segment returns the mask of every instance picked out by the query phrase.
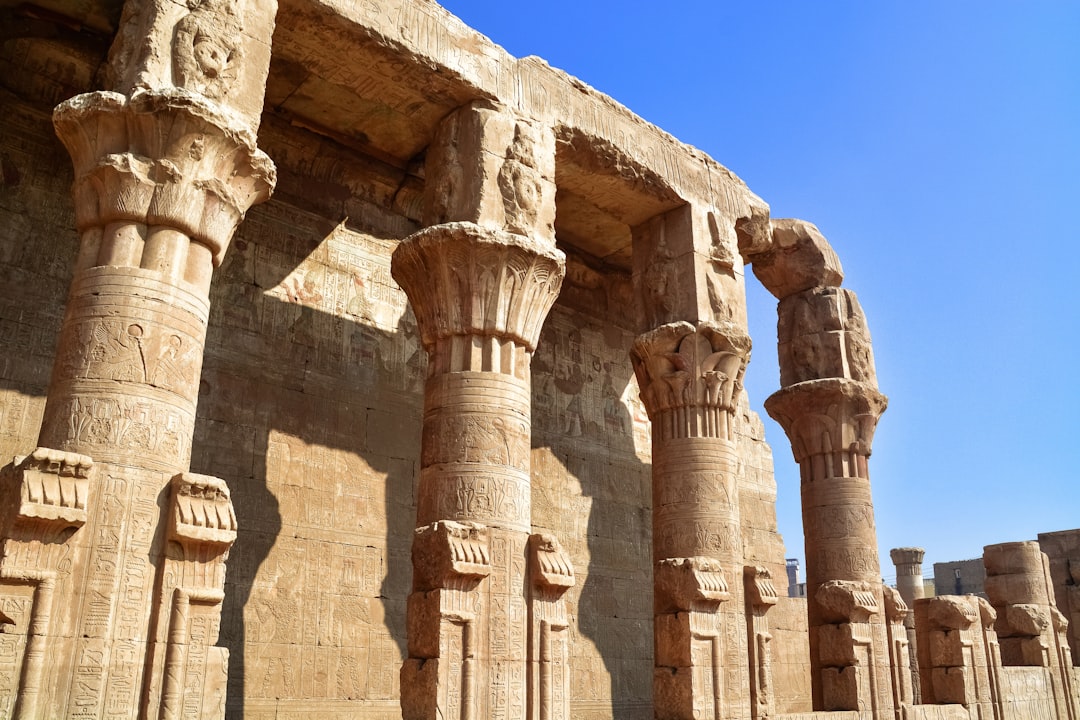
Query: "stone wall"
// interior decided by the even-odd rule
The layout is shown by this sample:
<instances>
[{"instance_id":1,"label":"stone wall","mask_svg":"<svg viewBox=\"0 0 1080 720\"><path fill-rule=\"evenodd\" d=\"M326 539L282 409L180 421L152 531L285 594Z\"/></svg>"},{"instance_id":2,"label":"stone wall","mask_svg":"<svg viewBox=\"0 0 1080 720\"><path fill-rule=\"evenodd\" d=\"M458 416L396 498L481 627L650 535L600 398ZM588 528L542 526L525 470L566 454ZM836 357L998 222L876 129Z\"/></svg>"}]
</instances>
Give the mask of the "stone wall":
<instances>
[{"instance_id":1,"label":"stone wall","mask_svg":"<svg viewBox=\"0 0 1080 720\"><path fill-rule=\"evenodd\" d=\"M251 210L215 276L191 470L223 478L231 490L240 532L229 557L220 643L231 651L228 710L258 719L302 710L318 701L321 717L400 717L398 674L403 659L425 358L405 295L390 277L390 256L399 241L419 227L393 203L402 178L379 163L268 115L259 142L278 164L279 184L273 200ZM535 528L558 535L577 569L578 584L567 595L571 624L572 706L576 717L644 718L651 716L652 617L650 433L628 356L637 329L623 309L633 295L629 273L599 273L572 255L562 296L546 323L533 363L533 514ZM76 248L70 196L71 162L50 127L53 96L86 89L36 86L5 93L0 127L4 193L0 194L0 348L0 452L9 458L34 448ZM782 586L784 553L775 522L771 456L760 421L743 402L736 427L746 464L740 487L746 562L768 567ZM805 645L796 610L776 608L775 648ZM9 597L4 611L16 617L24 599ZM20 79L9 57L4 76ZM797 708L796 689L783 706ZM793 673L781 662L778 678Z\"/></svg>"}]
</instances>

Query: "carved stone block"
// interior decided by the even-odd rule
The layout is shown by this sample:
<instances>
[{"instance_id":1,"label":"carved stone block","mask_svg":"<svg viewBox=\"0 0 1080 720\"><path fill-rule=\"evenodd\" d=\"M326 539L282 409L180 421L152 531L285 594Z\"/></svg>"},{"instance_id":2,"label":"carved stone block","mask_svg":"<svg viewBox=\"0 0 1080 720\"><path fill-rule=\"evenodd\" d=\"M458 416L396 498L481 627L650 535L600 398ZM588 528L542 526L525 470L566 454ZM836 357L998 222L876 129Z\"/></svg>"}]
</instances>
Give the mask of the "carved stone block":
<instances>
[{"instance_id":1,"label":"carved stone block","mask_svg":"<svg viewBox=\"0 0 1080 720\"><path fill-rule=\"evenodd\" d=\"M40 447L25 458L16 458L14 472L19 484L19 502L16 516L19 521L38 521L62 527L81 527L87 521L87 505L93 461L88 456Z\"/></svg>"},{"instance_id":2,"label":"carved stone block","mask_svg":"<svg viewBox=\"0 0 1080 720\"><path fill-rule=\"evenodd\" d=\"M805 221L788 219L774 219L771 223L771 242L768 250L749 256L755 275L776 298L784 298L795 293L821 286L839 286L843 279L843 272L838 257L816 226Z\"/></svg>"},{"instance_id":3,"label":"carved stone block","mask_svg":"<svg viewBox=\"0 0 1080 720\"><path fill-rule=\"evenodd\" d=\"M182 543L200 543L223 546L227 549L235 541L237 533L237 523L228 488L222 479L210 476L191 473L182 473L172 477L169 522L169 538Z\"/></svg>"},{"instance_id":4,"label":"carved stone block","mask_svg":"<svg viewBox=\"0 0 1080 720\"><path fill-rule=\"evenodd\" d=\"M723 569L717 561L704 557L664 559L656 564L654 577L657 613L697 610L713 610L731 597Z\"/></svg>"}]
</instances>

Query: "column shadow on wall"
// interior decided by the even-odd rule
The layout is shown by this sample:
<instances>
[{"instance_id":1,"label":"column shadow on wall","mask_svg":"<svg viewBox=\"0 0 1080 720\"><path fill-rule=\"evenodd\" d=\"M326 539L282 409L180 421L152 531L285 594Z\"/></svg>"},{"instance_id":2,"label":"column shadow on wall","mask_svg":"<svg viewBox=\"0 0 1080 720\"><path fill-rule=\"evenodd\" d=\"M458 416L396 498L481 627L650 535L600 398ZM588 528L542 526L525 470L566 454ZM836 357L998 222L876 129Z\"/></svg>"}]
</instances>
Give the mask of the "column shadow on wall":
<instances>
[{"instance_id":1,"label":"column shadow on wall","mask_svg":"<svg viewBox=\"0 0 1080 720\"><path fill-rule=\"evenodd\" d=\"M635 451L634 419L623 399L634 375L628 353L635 334L607 325L602 329L603 344L583 343L579 325L604 321L586 320L567 332L556 331L558 307L548 319L533 361L533 447L548 447L567 473L580 484L581 498L588 503L586 542L590 559L576 609L578 632L593 642L604 666L601 677L592 668L571 666L572 677L580 678L575 699L585 701L593 694L589 684L606 686L607 693L596 693L595 700L611 700L615 720L641 720L651 716L652 656L651 483L651 465L641 462ZM534 524L537 517L537 485L542 483L534 467ZM569 494L570 486L560 491Z\"/></svg>"},{"instance_id":2,"label":"column shadow on wall","mask_svg":"<svg viewBox=\"0 0 1080 720\"><path fill-rule=\"evenodd\" d=\"M191 470L224 478L231 489L240 530L229 559L220 643L230 650L228 717L244 718L244 704L291 699L396 700L399 665L382 658L406 653L405 608L411 581L411 554L426 360L411 311L389 325L376 315L383 304L370 296L372 277L327 263L326 244L337 226L320 216L272 203L246 220L216 277ZM606 356L592 358L578 331L552 328L548 322L534 361L534 448L546 448L581 486L580 497L588 506L585 542L590 559L577 608L578 632L593 643L604 668L570 666L573 674L586 673L582 688L602 705L611 697L615 719L639 720L651 696L652 634L649 467L635 456L632 416L621 398L633 375L627 352L634 336L627 329L605 334ZM373 473L386 476L377 492L362 478ZM555 504L572 494L569 488L551 487ZM285 233L275 229L282 217L294 218ZM378 241L371 229L347 227Z\"/></svg>"},{"instance_id":3,"label":"column shadow on wall","mask_svg":"<svg viewBox=\"0 0 1080 720\"><path fill-rule=\"evenodd\" d=\"M415 517L413 492L419 448L424 358L422 351L402 357L401 349L420 346L412 314L406 313L392 330L381 329L364 317L363 302L347 304L344 316L317 309L330 283L325 269L290 285L298 268L330 234L325 221L290 228L294 260L274 266L272 250L259 245L258 222L245 223L214 283L210 329L196 427L192 471L224 477L231 490L240 532L228 560L221 640L230 653L227 715L243 719L245 700L385 699L395 691L398 666L376 656L382 646L368 638L388 636L401 656L405 651L405 603L411 580L410 546ZM362 481L363 473L385 474L385 487L376 491ZM268 292L285 284L287 290L280 297ZM386 633L366 628L383 623Z\"/></svg>"}]
</instances>

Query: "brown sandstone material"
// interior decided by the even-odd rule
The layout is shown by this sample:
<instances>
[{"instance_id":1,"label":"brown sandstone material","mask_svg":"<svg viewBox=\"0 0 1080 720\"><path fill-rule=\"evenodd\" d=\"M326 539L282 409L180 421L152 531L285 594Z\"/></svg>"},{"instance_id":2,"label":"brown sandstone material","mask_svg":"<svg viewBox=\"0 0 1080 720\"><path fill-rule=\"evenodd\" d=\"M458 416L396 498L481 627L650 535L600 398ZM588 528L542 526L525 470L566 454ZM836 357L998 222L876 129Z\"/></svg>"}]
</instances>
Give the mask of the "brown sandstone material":
<instances>
[{"instance_id":1,"label":"brown sandstone material","mask_svg":"<svg viewBox=\"0 0 1080 720\"><path fill-rule=\"evenodd\" d=\"M653 428L653 537L655 572L655 621L656 665L654 689L657 716L675 718L725 717L744 684L747 656L738 645L730 647L730 639L746 638L746 621L738 575L743 561L738 506L738 462L731 423L750 350L749 338L732 326L682 323L667 324L641 336L630 353ZM768 659L759 656L756 666L767 667ZM767 706L767 696L758 700Z\"/></svg>"},{"instance_id":2,"label":"brown sandstone material","mask_svg":"<svg viewBox=\"0 0 1080 720\"><path fill-rule=\"evenodd\" d=\"M469 106L444 121L427 167L429 220L438 222L403 241L394 254L393 273L414 306L424 347L429 353L417 517L418 526L447 521L483 524L490 539L491 573L478 589L481 599L476 635L464 635L458 655L443 656L434 693L402 694L402 713L406 719L443 717L480 718L504 712L510 717L526 717L528 696L539 702L540 696L527 690L529 584L526 572L526 544L531 530L530 449L531 442L530 363L542 323L558 293L564 275L564 256L553 247L550 222L555 193L541 191L543 168L551 166L554 143L550 134L483 106ZM435 655L425 650L456 642L446 635L455 632L448 610L422 614L410 599L408 659L402 669L402 687L421 684ZM537 653L550 647L539 642L532 646ZM414 599L423 590L414 580Z\"/></svg>"},{"instance_id":3,"label":"brown sandstone material","mask_svg":"<svg viewBox=\"0 0 1080 720\"><path fill-rule=\"evenodd\" d=\"M983 560L987 574L985 588L991 604L996 612L996 630L1000 643L1002 664L1006 666L1035 666L1047 668L1057 716L1074 720L1080 715L1080 704L1074 684L1073 662L1066 636L1067 621L1056 606L1048 559L1037 542L1029 541L985 546Z\"/></svg>"},{"instance_id":4,"label":"brown sandstone material","mask_svg":"<svg viewBox=\"0 0 1080 720\"><path fill-rule=\"evenodd\" d=\"M897 581L897 589L903 602L909 609L903 620L907 633L910 661L910 673L913 690L913 701L917 704L921 702L921 695L917 657L917 636L913 609L915 600L923 598L925 593L921 567L925 552L922 548L909 547L890 549L890 556L896 568Z\"/></svg>"},{"instance_id":5,"label":"brown sandstone material","mask_svg":"<svg viewBox=\"0 0 1080 720\"><path fill-rule=\"evenodd\" d=\"M810 643L815 709L869 710L881 715L900 711L893 694L879 691L897 677L882 608L883 602L867 463L876 424L888 401L877 390L868 332L853 294L835 287L843 280L834 252L814 226L797 221L774 220L770 247L751 256L758 278L780 299L778 333L782 389L766 400L766 410L786 429L801 475L809 605ZM844 597L852 612L839 612L837 605Z\"/></svg>"},{"instance_id":6,"label":"brown sandstone material","mask_svg":"<svg viewBox=\"0 0 1080 720\"><path fill-rule=\"evenodd\" d=\"M166 2L128 4L129 16L156 17L137 37L128 34L117 41L114 71L136 74L136 65L172 56L179 65L204 62L175 83L168 76L115 85L124 92L92 92L67 100L54 111L55 130L73 159L75 220L80 244L35 458L56 458L47 481L29 464L18 468L25 493L39 486L54 528L59 522L86 526L59 541L68 558L33 562L42 571L66 576L60 593L35 593L42 621L29 631L63 661L43 665L40 647L28 647L15 718L94 716L119 712L151 718L177 718L183 712L206 718L223 717L227 652L216 645L224 579L224 558L237 533L228 490L220 479L188 474L207 320L210 277L249 206L268 197L274 183L274 166L253 142L257 119L220 100L227 94L257 110L261 105L261 79L247 96L225 73L215 80L216 92L195 80L210 73L205 64L213 48L237 41L231 7L204 3L190 10ZM17 518L2 562L7 584L27 581L19 558L35 539L18 531ZM67 474L65 466L86 467L94 458L95 475ZM265 75L269 55L263 52L261 70L257 56L245 67ZM154 503L163 492L171 497L164 517Z\"/></svg>"},{"instance_id":7,"label":"brown sandstone material","mask_svg":"<svg viewBox=\"0 0 1080 720\"><path fill-rule=\"evenodd\" d=\"M1080 657L1080 530L1063 531L1039 534L1038 541L1041 549L1048 556L1050 573L1058 608L1069 620L1067 636L1073 659Z\"/></svg>"}]
</instances>

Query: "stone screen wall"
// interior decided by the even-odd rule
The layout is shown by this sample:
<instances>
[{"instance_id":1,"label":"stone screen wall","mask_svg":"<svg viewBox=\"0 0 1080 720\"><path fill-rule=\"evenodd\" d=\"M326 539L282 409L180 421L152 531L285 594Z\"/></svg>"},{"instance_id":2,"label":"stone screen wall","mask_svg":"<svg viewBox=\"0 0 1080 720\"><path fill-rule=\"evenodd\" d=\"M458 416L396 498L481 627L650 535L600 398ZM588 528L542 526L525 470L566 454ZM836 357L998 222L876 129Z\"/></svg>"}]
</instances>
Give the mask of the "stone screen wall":
<instances>
[{"instance_id":1,"label":"stone screen wall","mask_svg":"<svg viewBox=\"0 0 1080 720\"><path fill-rule=\"evenodd\" d=\"M220 642L230 652L227 708L230 716L253 718L303 717L317 704L319 717L397 718L405 644L426 358L406 296L390 276L390 256L399 241L419 229L415 198L402 171L268 114L259 133L259 144L276 162L280 179L273 199L250 210L215 276L190 470L222 478L230 489L240 531L228 558ZM575 718L652 717L653 633L650 431L628 355L638 333L630 272L596 266L570 251L564 289L545 325L532 365L532 506L534 531L556 534L573 563L577 581L566 597L570 621L571 705ZM7 459L34 450L77 248L71 193L71 159L53 133L52 108L66 98L90 89L109 39L80 48L36 45L24 55L19 43L7 43L0 66L0 359L0 457ZM785 595L782 542L776 530L772 460L760 420L742 399L734 427L741 459L740 506L745 563L769 568L780 595ZM784 600L772 613L779 711L809 710L805 605ZM0 609L25 635L29 603L25 592L0 596ZM0 652L16 658L26 648L0 642ZM0 695L0 717L12 711L14 696ZM729 639L745 649L746 638Z\"/></svg>"}]
</instances>

